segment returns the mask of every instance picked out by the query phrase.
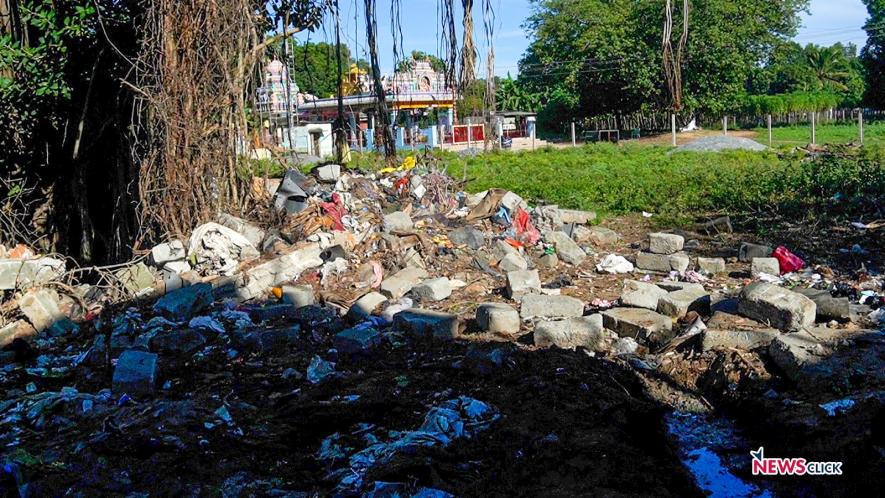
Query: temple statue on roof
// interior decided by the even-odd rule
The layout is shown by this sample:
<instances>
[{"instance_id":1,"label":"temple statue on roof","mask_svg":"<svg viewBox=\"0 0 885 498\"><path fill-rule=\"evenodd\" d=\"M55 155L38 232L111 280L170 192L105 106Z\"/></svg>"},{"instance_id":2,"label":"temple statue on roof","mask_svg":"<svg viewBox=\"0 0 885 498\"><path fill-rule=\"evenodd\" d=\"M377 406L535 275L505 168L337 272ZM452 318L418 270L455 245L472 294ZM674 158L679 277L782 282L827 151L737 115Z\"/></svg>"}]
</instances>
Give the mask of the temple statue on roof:
<instances>
[{"instance_id":1,"label":"temple statue on roof","mask_svg":"<svg viewBox=\"0 0 885 498\"><path fill-rule=\"evenodd\" d=\"M260 113L271 118L285 118L290 112L294 113L297 111L299 90L297 83L290 76L289 71L285 64L278 60L271 60L264 69L264 83L257 91L257 105Z\"/></svg>"},{"instance_id":2,"label":"temple statue on roof","mask_svg":"<svg viewBox=\"0 0 885 498\"><path fill-rule=\"evenodd\" d=\"M408 94L451 93L452 90L446 84L444 74L436 71L432 68L430 61L417 60L413 60L411 66L411 70L403 72L397 72L389 79L385 83L385 89L389 92L399 95Z\"/></svg>"},{"instance_id":3,"label":"temple statue on roof","mask_svg":"<svg viewBox=\"0 0 885 498\"><path fill-rule=\"evenodd\" d=\"M343 93L345 96L358 95L371 92L372 81L367 70L359 67L356 63L352 63L348 71L343 78Z\"/></svg>"}]
</instances>

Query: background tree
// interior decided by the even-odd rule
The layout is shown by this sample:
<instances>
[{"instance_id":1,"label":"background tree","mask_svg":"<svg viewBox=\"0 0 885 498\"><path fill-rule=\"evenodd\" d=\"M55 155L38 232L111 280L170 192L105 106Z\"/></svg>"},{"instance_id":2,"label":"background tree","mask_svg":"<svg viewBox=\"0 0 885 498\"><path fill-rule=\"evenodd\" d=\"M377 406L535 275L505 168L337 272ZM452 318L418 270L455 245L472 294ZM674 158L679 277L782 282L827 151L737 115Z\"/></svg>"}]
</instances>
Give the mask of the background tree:
<instances>
[{"instance_id":1,"label":"background tree","mask_svg":"<svg viewBox=\"0 0 885 498\"><path fill-rule=\"evenodd\" d=\"M798 92L835 94L841 98L840 105L852 107L858 105L865 89L865 84L862 65L857 56L857 46L837 43L829 47L825 47L809 44L803 47L793 42L785 42L773 52L771 59L755 71L748 86L748 94L781 94Z\"/></svg>"},{"instance_id":2,"label":"background tree","mask_svg":"<svg viewBox=\"0 0 885 498\"><path fill-rule=\"evenodd\" d=\"M865 96L867 105L880 109L885 108L885 0L863 0L870 15L865 27L868 37L867 43L863 49L861 56L866 73L867 81L867 90Z\"/></svg>"},{"instance_id":3,"label":"background tree","mask_svg":"<svg viewBox=\"0 0 885 498\"><path fill-rule=\"evenodd\" d=\"M415 62L428 62L433 70L440 73L445 73L445 64L443 60L436 56L423 52L424 51L413 50L410 55L410 57L399 62L396 67L397 72L410 72L414 67Z\"/></svg>"},{"instance_id":4,"label":"background tree","mask_svg":"<svg viewBox=\"0 0 885 498\"><path fill-rule=\"evenodd\" d=\"M132 95L120 82L132 67L126 56L138 47L137 24L142 12L140 2L74 0L63 2L32 0L0 0L0 160L0 173L6 186L20 192L30 192L29 198L23 200L24 211L18 219L27 221L26 225L5 223L1 235L5 242L24 242L38 245L44 250L64 251L86 262L117 258L128 253L128 246L137 231L134 207L137 201L131 185L137 177L129 147ZM7 221L11 213L4 211L0 217ZM9 200L9 191L0 193L0 197Z\"/></svg>"},{"instance_id":5,"label":"background tree","mask_svg":"<svg viewBox=\"0 0 885 498\"><path fill-rule=\"evenodd\" d=\"M303 44L290 46L290 53L289 66L292 71L292 76L301 92L312 94L322 98L332 97L337 94L338 82L338 70L335 45L323 42L318 43L308 42ZM342 63L346 73L351 63L355 62L351 57L349 47L342 45L341 50ZM282 57L282 49L274 50Z\"/></svg>"},{"instance_id":6,"label":"background tree","mask_svg":"<svg viewBox=\"0 0 885 498\"><path fill-rule=\"evenodd\" d=\"M531 93L521 82L513 79L508 72L507 78L498 80L497 87L497 98L498 106L501 110L537 112L540 107L542 101L543 95L539 93Z\"/></svg>"},{"instance_id":7,"label":"background tree","mask_svg":"<svg viewBox=\"0 0 885 498\"><path fill-rule=\"evenodd\" d=\"M475 79L466 87L461 89L458 100L456 104L457 112L460 119L482 116L484 111L485 106L486 84L484 79Z\"/></svg>"},{"instance_id":8,"label":"background tree","mask_svg":"<svg viewBox=\"0 0 885 498\"><path fill-rule=\"evenodd\" d=\"M661 42L663 7L662 2L637 2L630 0L533 0L534 12L524 25L534 39L520 63L520 74L531 90L556 89L566 98L559 102L576 101L577 118L593 115L631 113L650 106L662 109L666 104L663 79L661 73ZM720 113L746 93L747 85L756 69L766 61L783 40L794 35L799 24L799 12L807 6L807 0L692 0L691 5L691 33L686 46L683 70L683 96L686 114L694 112ZM673 38L681 35L682 26L674 26Z\"/></svg>"}]
</instances>

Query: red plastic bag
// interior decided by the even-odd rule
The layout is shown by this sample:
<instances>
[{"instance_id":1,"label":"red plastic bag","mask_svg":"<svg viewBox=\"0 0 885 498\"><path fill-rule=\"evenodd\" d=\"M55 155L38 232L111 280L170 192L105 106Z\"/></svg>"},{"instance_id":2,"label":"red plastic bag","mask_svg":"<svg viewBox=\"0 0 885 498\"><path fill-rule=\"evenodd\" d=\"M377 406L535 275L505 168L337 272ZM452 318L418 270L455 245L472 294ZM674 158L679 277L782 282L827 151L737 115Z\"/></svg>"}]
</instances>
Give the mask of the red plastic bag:
<instances>
[{"instance_id":1,"label":"red plastic bag","mask_svg":"<svg viewBox=\"0 0 885 498\"><path fill-rule=\"evenodd\" d=\"M541 238L540 232L532 225L529 213L522 208L518 208L513 219L513 226L515 229L517 242L518 241L528 246L534 246Z\"/></svg>"},{"instance_id":2,"label":"red plastic bag","mask_svg":"<svg viewBox=\"0 0 885 498\"><path fill-rule=\"evenodd\" d=\"M805 267L805 262L800 258L791 252L784 246L780 246L773 252L772 256L778 260L781 274L785 274L794 272L800 270Z\"/></svg>"}]
</instances>

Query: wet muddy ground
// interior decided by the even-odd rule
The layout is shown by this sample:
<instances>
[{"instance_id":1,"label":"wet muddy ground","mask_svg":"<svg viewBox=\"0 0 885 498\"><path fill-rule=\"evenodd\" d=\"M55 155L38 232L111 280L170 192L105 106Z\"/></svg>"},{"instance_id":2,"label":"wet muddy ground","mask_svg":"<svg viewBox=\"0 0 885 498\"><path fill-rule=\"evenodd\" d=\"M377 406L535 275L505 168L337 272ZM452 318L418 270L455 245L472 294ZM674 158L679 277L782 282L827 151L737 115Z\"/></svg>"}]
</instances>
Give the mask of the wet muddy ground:
<instances>
[{"instance_id":1,"label":"wet muddy ground","mask_svg":"<svg viewBox=\"0 0 885 498\"><path fill-rule=\"evenodd\" d=\"M831 362L831 374L810 385L796 385L762 356L752 353L718 352L699 353L690 341L667 354L668 368L647 364L640 358L595 357L583 351L536 350L529 337L513 342L471 334L452 344L423 342L393 334L367 356L330 355L332 334L344 326L339 320L303 316L265 324L266 333L244 342L235 337L215 340L195 355L162 355L157 396L126 399L100 392L110 386L113 367L100 358L87 358L76 367L46 375L27 370L41 365L41 356L74 356L88 349L97 330L87 325L78 338L61 338L39 352L17 344L8 349L25 368L7 368L0 386L7 394L0 410L8 413L16 399L29 401L16 419L4 419L2 496L318 496L355 494L339 486L352 468L352 457L374 444L393 441L407 431L417 431L432 410L463 396L486 404L497 416L474 433L444 444L410 447L372 465L361 474L367 492L377 483L396 483L404 496L420 496L420 490L463 496L704 496L755 495L788 496L859 496L885 487L885 381L870 365L885 365L881 337L864 338L875 345L847 349ZM805 241L803 257L849 272L863 264L881 267L881 253L863 256L837 250L857 244L878 250L883 241L834 228L828 240L806 238L807 229L784 224L768 239ZM764 445L767 455L843 462L843 476L762 478L750 475L750 451ZM562 293L582 298L617 299L624 278L598 275L586 280L577 268L544 273L542 282L566 275L571 280ZM624 240L610 251L628 255L651 228L650 221L630 217L606 220L606 224L621 233ZM689 471L716 461L738 482L748 487L710 488ZM739 240L759 240L746 232L702 238L702 255L722 255ZM703 412L706 422L681 427L695 436L690 445L673 426L675 409ZM334 373L316 384L306 377L316 354L335 362ZM829 415L820 405L851 397L852 408ZM484 285L500 300L494 280L476 273L466 282ZM447 303L465 312L489 295ZM720 283L731 286L744 281L740 270ZM724 442L722 424L737 435ZM62 393L38 403L40 393Z\"/></svg>"}]
</instances>

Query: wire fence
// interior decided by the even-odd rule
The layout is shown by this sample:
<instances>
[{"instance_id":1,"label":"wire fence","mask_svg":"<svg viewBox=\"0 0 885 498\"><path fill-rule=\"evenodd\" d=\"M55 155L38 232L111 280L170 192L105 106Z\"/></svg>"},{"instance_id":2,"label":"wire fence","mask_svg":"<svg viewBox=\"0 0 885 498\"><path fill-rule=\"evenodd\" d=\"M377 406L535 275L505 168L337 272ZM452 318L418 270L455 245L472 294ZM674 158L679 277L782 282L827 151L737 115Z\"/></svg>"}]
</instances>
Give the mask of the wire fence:
<instances>
[{"instance_id":1,"label":"wire fence","mask_svg":"<svg viewBox=\"0 0 885 498\"><path fill-rule=\"evenodd\" d=\"M699 130L718 132L723 134L736 133L773 146L794 146L812 144L885 144L885 110L837 108L816 112L792 112L768 115L750 114L737 114L719 115L708 113L695 115L688 119L677 120L676 127L678 132ZM664 112L644 112L631 114L599 116L575 122L575 142L607 141L636 139L672 133L671 114ZM563 139L569 140L570 131L566 128Z\"/></svg>"}]
</instances>

